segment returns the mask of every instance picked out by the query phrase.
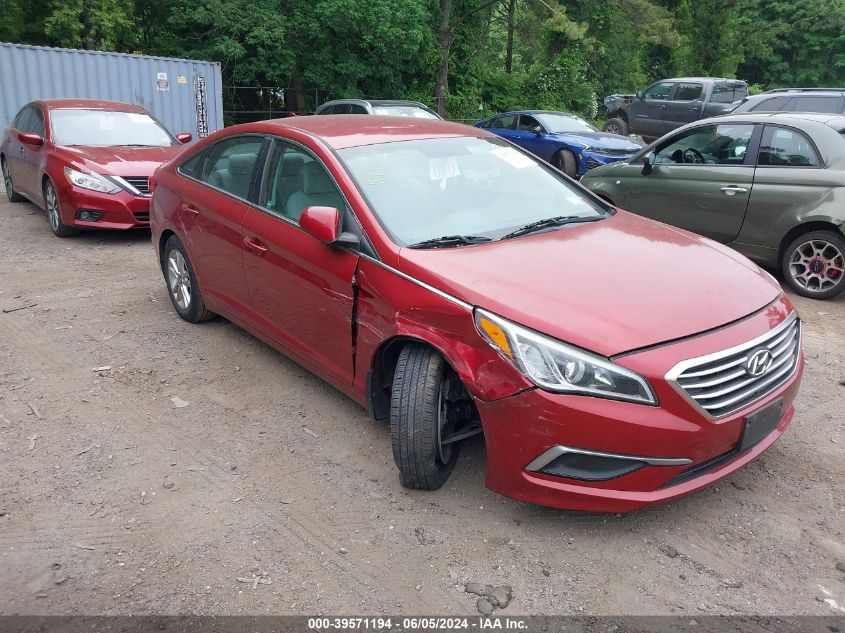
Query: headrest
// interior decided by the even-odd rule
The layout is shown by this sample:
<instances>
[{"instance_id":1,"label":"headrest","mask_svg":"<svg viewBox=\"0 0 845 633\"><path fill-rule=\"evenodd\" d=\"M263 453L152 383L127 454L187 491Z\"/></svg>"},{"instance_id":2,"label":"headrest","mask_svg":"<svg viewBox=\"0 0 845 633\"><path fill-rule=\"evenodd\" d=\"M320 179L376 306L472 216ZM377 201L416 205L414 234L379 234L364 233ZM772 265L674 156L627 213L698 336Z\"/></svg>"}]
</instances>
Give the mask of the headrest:
<instances>
[{"instance_id":1,"label":"headrest","mask_svg":"<svg viewBox=\"0 0 845 633\"><path fill-rule=\"evenodd\" d=\"M285 154L282 158L280 167L281 171L281 176L288 177L295 177L299 175L302 170L305 160L301 155L295 154Z\"/></svg>"},{"instance_id":2,"label":"headrest","mask_svg":"<svg viewBox=\"0 0 845 633\"><path fill-rule=\"evenodd\" d=\"M229 157L228 166L228 170L231 175L246 175L250 173L256 161L257 155L255 154L246 153L244 154L236 154Z\"/></svg>"},{"instance_id":3,"label":"headrest","mask_svg":"<svg viewBox=\"0 0 845 633\"><path fill-rule=\"evenodd\" d=\"M315 162L311 162L303 166L302 170L303 186L303 192L306 194L316 194L334 192L335 188L330 178L319 164Z\"/></svg>"}]
</instances>

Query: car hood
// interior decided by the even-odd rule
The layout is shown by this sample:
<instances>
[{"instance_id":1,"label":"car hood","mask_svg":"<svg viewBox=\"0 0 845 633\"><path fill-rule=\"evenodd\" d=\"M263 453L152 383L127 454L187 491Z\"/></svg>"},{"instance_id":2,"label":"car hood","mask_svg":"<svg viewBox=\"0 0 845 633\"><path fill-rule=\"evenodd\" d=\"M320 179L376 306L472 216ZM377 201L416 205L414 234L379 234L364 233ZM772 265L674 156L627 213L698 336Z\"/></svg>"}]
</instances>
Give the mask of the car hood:
<instances>
[{"instance_id":1,"label":"car hood","mask_svg":"<svg viewBox=\"0 0 845 633\"><path fill-rule=\"evenodd\" d=\"M548 136L559 138L568 142L573 142L585 145L595 149L604 149L629 150L633 153L641 149L643 146L626 136L602 132L580 132L578 133L553 133Z\"/></svg>"},{"instance_id":2,"label":"car hood","mask_svg":"<svg viewBox=\"0 0 845 633\"><path fill-rule=\"evenodd\" d=\"M78 166L102 174L120 176L151 176L157 167L179 155L188 146L184 145L177 145L166 147L104 147L82 146L64 146L56 150L65 160Z\"/></svg>"},{"instance_id":3,"label":"car hood","mask_svg":"<svg viewBox=\"0 0 845 633\"><path fill-rule=\"evenodd\" d=\"M557 230L492 243L444 249L401 249L399 265L402 272L469 303L556 338L608 356L696 334L740 319L766 306L782 293L775 281L747 259L724 246L674 227L620 211L599 222L565 226Z\"/></svg>"}]
</instances>

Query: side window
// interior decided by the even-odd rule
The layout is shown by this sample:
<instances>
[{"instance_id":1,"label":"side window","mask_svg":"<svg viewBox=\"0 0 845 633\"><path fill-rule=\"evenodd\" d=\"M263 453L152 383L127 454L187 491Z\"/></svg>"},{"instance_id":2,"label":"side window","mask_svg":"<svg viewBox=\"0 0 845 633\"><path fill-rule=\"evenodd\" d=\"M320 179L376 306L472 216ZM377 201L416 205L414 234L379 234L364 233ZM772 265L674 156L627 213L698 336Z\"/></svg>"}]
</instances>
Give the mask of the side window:
<instances>
[{"instance_id":1,"label":"side window","mask_svg":"<svg viewBox=\"0 0 845 633\"><path fill-rule=\"evenodd\" d=\"M335 106L331 105L321 110L319 114L324 115L326 115L333 114Z\"/></svg>"},{"instance_id":2,"label":"side window","mask_svg":"<svg viewBox=\"0 0 845 633\"><path fill-rule=\"evenodd\" d=\"M40 107L35 106L33 109L33 115L31 128L31 132L39 135L45 137L46 132L43 112Z\"/></svg>"},{"instance_id":3,"label":"side window","mask_svg":"<svg viewBox=\"0 0 845 633\"><path fill-rule=\"evenodd\" d=\"M498 117L493 120L491 127L495 129L514 129L516 123L517 115L509 114L507 115L503 115Z\"/></svg>"},{"instance_id":4,"label":"side window","mask_svg":"<svg viewBox=\"0 0 845 633\"><path fill-rule=\"evenodd\" d=\"M696 83L679 83L677 88L673 97L673 101L693 101L698 100L701 98L703 90L703 85Z\"/></svg>"},{"instance_id":5,"label":"side window","mask_svg":"<svg viewBox=\"0 0 845 633\"><path fill-rule=\"evenodd\" d=\"M363 106L356 104L350 104L349 109L349 114L367 114L367 110Z\"/></svg>"},{"instance_id":6,"label":"side window","mask_svg":"<svg viewBox=\"0 0 845 633\"><path fill-rule=\"evenodd\" d=\"M724 82L715 84L711 95L711 101L717 103L732 103L741 100L747 96L747 85L740 83L728 83Z\"/></svg>"},{"instance_id":7,"label":"side window","mask_svg":"<svg viewBox=\"0 0 845 633\"><path fill-rule=\"evenodd\" d=\"M647 101L650 100L667 100L674 84L671 82L661 82L653 85L644 91L643 95L643 99Z\"/></svg>"},{"instance_id":8,"label":"side window","mask_svg":"<svg viewBox=\"0 0 845 633\"><path fill-rule=\"evenodd\" d=\"M321 161L305 150L293 144L277 140L274 144L260 205L270 212L296 222L304 209L310 206L325 206L337 208L343 213L346 208L345 201Z\"/></svg>"},{"instance_id":9,"label":"side window","mask_svg":"<svg viewBox=\"0 0 845 633\"><path fill-rule=\"evenodd\" d=\"M744 165L748 146L755 126L750 124L723 124L721 125L708 125L692 129L673 137L656 148L654 164L701 164Z\"/></svg>"},{"instance_id":10,"label":"side window","mask_svg":"<svg viewBox=\"0 0 845 633\"><path fill-rule=\"evenodd\" d=\"M758 157L758 164L763 166L818 167L821 162L812 144L804 134L795 130L767 125L764 131Z\"/></svg>"},{"instance_id":11,"label":"side window","mask_svg":"<svg viewBox=\"0 0 845 633\"><path fill-rule=\"evenodd\" d=\"M351 106L350 104L335 104L332 113L335 114L349 114Z\"/></svg>"},{"instance_id":12,"label":"side window","mask_svg":"<svg viewBox=\"0 0 845 633\"><path fill-rule=\"evenodd\" d=\"M186 161L179 166L178 171L184 175L194 178L199 178L200 174L201 174L204 161L207 154L207 150L203 150Z\"/></svg>"},{"instance_id":13,"label":"side window","mask_svg":"<svg viewBox=\"0 0 845 633\"><path fill-rule=\"evenodd\" d=\"M34 110L35 110L34 106L27 106L19 112L15 119L14 126L17 131L22 132L30 132L34 122L35 114Z\"/></svg>"},{"instance_id":14,"label":"side window","mask_svg":"<svg viewBox=\"0 0 845 633\"><path fill-rule=\"evenodd\" d=\"M520 115L517 130L529 132L533 132L536 127L542 127L536 118L532 116L526 115Z\"/></svg>"},{"instance_id":15,"label":"side window","mask_svg":"<svg viewBox=\"0 0 845 633\"><path fill-rule=\"evenodd\" d=\"M841 103L842 99L838 96L800 96L795 98L795 103L792 109L799 112L830 113L841 113L842 109Z\"/></svg>"},{"instance_id":16,"label":"side window","mask_svg":"<svg viewBox=\"0 0 845 633\"><path fill-rule=\"evenodd\" d=\"M200 176L200 180L214 187L239 198L247 199L258 154L263 143L263 137L253 136L239 136L219 141L207 153L208 158L205 163Z\"/></svg>"},{"instance_id":17,"label":"side window","mask_svg":"<svg viewBox=\"0 0 845 633\"><path fill-rule=\"evenodd\" d=\"M786 96L780 96L762 100L751 108L750 111L778 111L782 110L790 98Z\"/></svg>"}]
</instances>

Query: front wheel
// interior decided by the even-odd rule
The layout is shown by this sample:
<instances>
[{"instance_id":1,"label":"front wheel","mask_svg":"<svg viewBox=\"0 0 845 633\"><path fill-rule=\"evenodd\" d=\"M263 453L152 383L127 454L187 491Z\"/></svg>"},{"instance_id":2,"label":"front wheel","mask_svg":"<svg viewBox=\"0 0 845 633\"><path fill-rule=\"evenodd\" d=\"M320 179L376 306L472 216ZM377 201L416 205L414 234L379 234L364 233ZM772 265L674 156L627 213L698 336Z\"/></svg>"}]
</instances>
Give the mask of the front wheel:
<instances>
[{"instance_id":1,"label":"front wheel","mask_svg":"<svg viewBox=\"0 0 845 633\"><path fill-rule=\"evenodd\" d=\"M628 124L624 119L617 117L606 120L603 126L603 131L614 134L627 136L629 132Z\"/></svg>"},{"instance_id":2,"label":"front wheel","mask_svg":"<svg viewBox=\"0 0 845 633\"><path fill-rule=\"evenodd\" d=\"M454 434L454 411L449 411L453 401L450 397L462 384L440 354L425 345L409 344L402 349L396 366L392 390L390 418L392 449L395 462L399 469L402 486L423 490L434 490L440 488L448 478L456 463L459 447L457 443L447 441L449 436Z\"/></svg>"},{"instance_id":3,"label":"front wheel","mask_svg":"<svg viewBox=\"0 0 845 633\"><path fill-rule=\"evenodd\" d=\"M786 284L799 295L820 300L835 297L845 289L845 238L832 231L812 231L798 237L785 249L782 262L782 268Z\"/></svg>"},{"instance_id":4,"label":"front wheel","mask_svg":"<svg viewBox=\"0 0 845 633\"><path fill-rule=\"evenodd\" d=\"M577 162L573 153L569 150L565 149L561 149L556 155L555 162L558 168L571 178L576 178L577 174Z\"/></svg>"},{"instance_id":5,"label":"front wheel","mask_svg":"<svg viewBox=\"0 0 845 633\"><path fill-rule=\"evenodd\" d=\"M52 182L49 179L45 181L43 188L43 193L45 205L45 210L50 227L55 236L63 238L75 236L79 234L79 230L74 227L64 224L61 217L58 195Z\"/></svg>"},{"instance_id":6,"label":"front wheel","mask_svg":"<svg viewBox=\"0 0 845 633\"><path fill-rule=\"evenodd\" d=\"M212 318L216 315L206 308L194 271L183 244L176 236L172 235L166 242L161 264L173 307L182 319L194 323L205 321Z\"/></svg>"}]
</instances>

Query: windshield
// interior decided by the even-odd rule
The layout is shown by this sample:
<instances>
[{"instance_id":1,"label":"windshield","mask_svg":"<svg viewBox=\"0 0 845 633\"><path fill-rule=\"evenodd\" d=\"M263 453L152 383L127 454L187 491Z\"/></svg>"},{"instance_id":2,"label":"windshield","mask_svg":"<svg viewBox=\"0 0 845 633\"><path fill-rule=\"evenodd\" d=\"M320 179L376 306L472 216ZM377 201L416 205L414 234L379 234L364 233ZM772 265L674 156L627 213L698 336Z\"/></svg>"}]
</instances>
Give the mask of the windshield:
<instances>
[{"instance_id":1,"label":"windshield","mask_svg":"<svg viewBox=\"0 0 845 633\"><path fill-rule=\"evenodd\" d=\"M60 145L109 146L155 146L159 147L175 145L174 139L162 126L146 113L76 109L53 110L50 116L54 144Z\"/></svg>"},{"instance_id":2,"label":"windshield","mask_svg":"<svg viewBox=\"0 0 845 633\"><path fill-rule=\"evenodd\" d=\"M598 130L586 121L578 117L570 115L544 113L540 118L542 122L549 132L555 133L572 132L597 132Z\"/></svg>"},{"instance_id":3,"label":"windshield","mask_svg":"<svg viewBox=\"0 0 845 633\"><path fill-rule=\"evenodd\" d=\"M377 115L394 116L401 116L431 119L438 119L439 117L431 112L422 108L415 106L400 106L373 106L373 114Z\"/></svg>"},{"instance_id":4,"label":"windshield","mask_svg":"<svg viewBox=\"0 0 845 633\"><path fill-rule=\"evenodd\" d=\"M536 221L561 216L592 219L606 215L603 208L547 166L498 138L456 137L394 142L339 150L340 157L364 194L381 224L399 245L406 246L443 236L462 235L480 236L500 239L515 229Z\"/></svg>"}]
</instances>

